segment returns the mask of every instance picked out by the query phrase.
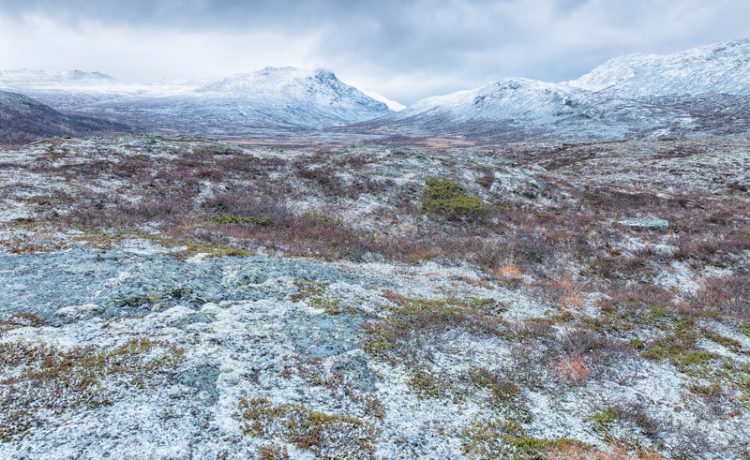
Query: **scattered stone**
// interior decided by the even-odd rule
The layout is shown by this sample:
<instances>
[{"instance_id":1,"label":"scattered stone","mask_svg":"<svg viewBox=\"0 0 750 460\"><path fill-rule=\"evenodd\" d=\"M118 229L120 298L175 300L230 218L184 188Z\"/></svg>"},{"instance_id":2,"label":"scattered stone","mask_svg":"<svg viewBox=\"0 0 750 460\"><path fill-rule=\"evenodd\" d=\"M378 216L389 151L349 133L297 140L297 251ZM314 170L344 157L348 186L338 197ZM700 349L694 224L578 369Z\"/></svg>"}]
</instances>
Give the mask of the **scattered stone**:
<instances>
[{"instance_id":1,"label":"scattered stone","mask_svg":"<svg viewBox=\"0 0 750 460\"><path fill-rule=\"evenodd\" d=\"M646 218L642 219L636 218L634 219L629 219L618 221L619 224L629 227L647 230L663 231L669 228L669 223L667 220L659 218Z\"/></svg>"}]
</instances>

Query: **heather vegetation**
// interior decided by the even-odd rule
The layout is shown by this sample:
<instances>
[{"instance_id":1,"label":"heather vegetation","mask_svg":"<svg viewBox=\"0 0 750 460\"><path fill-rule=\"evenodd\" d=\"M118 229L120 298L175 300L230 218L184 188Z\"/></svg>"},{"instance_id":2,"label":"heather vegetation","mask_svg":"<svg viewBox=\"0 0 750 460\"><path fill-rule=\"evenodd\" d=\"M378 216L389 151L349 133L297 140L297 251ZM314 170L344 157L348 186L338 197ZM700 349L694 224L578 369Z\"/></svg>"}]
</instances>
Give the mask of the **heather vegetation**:
<instances>
[{"instance_id":1,"label":"heather vegetation","mask_svg":"<svg viewBox=\"0 0 750 460\"><path fill-rule=\"evenodd\" d=\"M569 144L551 143L445 149L367 145L351 147L243 147L200 139L128 136L73 140L49 140L0 153L0 280L7 288L0 296L0 455L58 436L61 424L76 420L73 440L82 450L92 435L87 421L114 416L114 426L133 428L134 414L145 413L140 422L154 431L154 456L169 452L165 439L176 439L176 456L272 458L395 458L401 451L414 458L532 458L571 459L742 458L750 447L750 219L750 140L733 137ZM138 445L133 436L109 446ZM190 434L174 435L177 426L190 426ZM41 443L51 456L55 445Z\"/></svg>"}]
</instances>

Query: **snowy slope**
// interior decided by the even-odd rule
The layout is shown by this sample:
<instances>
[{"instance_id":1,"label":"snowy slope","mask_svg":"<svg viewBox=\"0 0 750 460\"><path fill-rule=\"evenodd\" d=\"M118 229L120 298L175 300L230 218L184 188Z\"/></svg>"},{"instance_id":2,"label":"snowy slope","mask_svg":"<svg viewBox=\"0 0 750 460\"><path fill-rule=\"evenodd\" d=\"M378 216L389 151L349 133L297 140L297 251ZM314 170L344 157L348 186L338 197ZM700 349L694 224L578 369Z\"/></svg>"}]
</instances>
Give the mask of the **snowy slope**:
<instances>
[{"instance_id":1,"label":"snowy slope","mask_svg":"<svg viewBox=\"0 0 750 460\"><path fill-rule=\"evenodd\" d=\"M59 110L114 117L145 129L158 129L215 134L241 134L244 130L256 128L318 128L362 121L387 115L391 112L385 104L340 81L333 73L323 70L308 71L289 67L279 68L270 67L257 72L234 75L220 80L206 83L188 82L142 85L123 83L100 73L27 71L0 72L0 89L7 88L36 98Z\"/></svg>"},{"instance_id":2,"label":"snowy slope","mask_svg":"<svg viewBox=\"0 0 750 460\"><path fill-rule=\"evenodd\" d=\"M240 105L274 115L275 120L293 125L314 126L325 124L342 124L370 119L389 114L390 110L385 104L370 97L355 88L340 81L333 72L321 69L310 71L289 67L269 67L257 72L236 75L199 87L195 92L204 100L237 101ZM289 116L283 117L286 112Z\"/></svg>"},{"instance_id":3,"label":"snowy slope","mask_svg":"<svg viewBox=\"0 0 750 460\"><path fill-rule=\"evenodd\" d=\"M512 140L548 138L572 138L576 139L636 137L717 132L745 132L750 130L750 38L691 50L671 55L634 55L613 59L577 80L563 83L550 83L518 78L501 80L480 88L424 99L401 112L366 123L361 127L418 135L449 135L486 136Z\"/></svg>"},{"instance_id":4,"label":"snowy slope","mask_svg":"<svg viewBox=\"0 0 750 460\"><path fill-rule=\"evenodd\" d=\"M542 120L575 112L575 108L585 101L587 91L555 84L519 78L502 80L481 88L463 91L444 96L431 97L420 101L405 111L403 115L418 113L431 112L449 115L457 121L466 121L476 119L488 119L492 120L509 118Z\"/></svg>"},{"instance_id":5,"label":"snowy slope","mask_svg":"<svg viewBox=\"0 0 750 460\"><path fill-rule=\"evenodd\" d=\"M397 112L406 109L406 106L395 100L386 97L376 92L372 91L363 91L364 94L371 98L384 103L392 111Z\"/></svg>"},{"instance_id":6,"label":"snowy slope","mask_svg":"<svg viewBox=\"0 0 750 460\"><path fill-rule=\"evenodd\" d=\"M62 90L66 90L74 88L88 89L99 88L105 89L117 86L118 82L113 78L107 75L97 72L85 72L80 70L64 71L31 70L26 69L20 70L0 71L0 87L18 90L51 90L55 89Z\"/></svg>"},{"instance_id":7,"label":"snowy slope","mask_svg":"<svg viewBox=\"0 0 750 460\"><path fill-rule=\"evenodd\" d=\"M0 72L0 88L28 95L58 110L119 119L142 129L239 136L260 129L300 130L337 128L345 131L424 135L450 135L479 136L509 140L529 140L541 138L585 139L742 132L750 131L750 38L703 47L668 55L637 54L612 59L576 80L560 83L549 83L520 78L505 79L480 88L425 99L401 111L391 110L382 97L372 97L341 81L331 72L324 70L309 71L288 67L270 67L257 72L234 75L217 81L168 83L145 85L123 83L101 73L25 71Z\"/></svg>"},{"instance_id":8,"label":"snowy slope","mask_svg":"<svg viewBox=\"0 0 750 460\"><path fill-rule=\"evenodd\" d=\"M80 70L64 71L32 70L20 70L0 71L0 89L7 90L13 90L20 93L31 92L50 95L56 94L62 97L66 95L73 97L79 94L95 95L104 99L126 96L145 95L157 96L182 94L194 90L200 83L188 81L142 84L123 82L118 80L111 76L98 72L85 72Z\"/></svg>"},{"instance_id":9,"label":"snowy slope","mask_svg":"<svg viewBox=\"0 0 750 460\"><path fill-rule=\"evenodd\" d=\"M156 97L171 94L179 94L189 90L189 86L182 84L156 84L148 85L127 83L119 81L108 75L98 72L84 72L79 70L67 71L25 70L14 70L12 71L0 71L0 90L12 91L26 95L43 102L57 110L66 111L78 111L86 107L101 103L126 100L139 97Z\"/></svg>"},{"instance_id":10,"label":"snowy slope","mask_svg":"<svg viewBox=\"0 0 750 460\"><path fill-rule=\"evenodd\" d=\"M530 138L549 137L586 136L619 137L629 133L632 116L615 105L612 99L587 90L564 85L511 77L480 88L424 99L403 111L363 124L379 130L384 128L416 135L453 135L501 137L506 140L522 140ZM618 119L618 123L609 123L603 118L606 113ZM649 114L637 114L644 117Z\"/></svg>"},{"instance_id":11,"label":"snowy slope","mask_svg":"<svg viewBox=\"0 0 750 460\"><path fill-rule=\"evenodd\" d=\"M596 91L606 90L625 97L653 97L677 95L693 95L711 93L750 95L750 38L687 50L671 55L635 54L612 59L576 80L567 83L571 86Z\"/></svg>"}]
</instances>

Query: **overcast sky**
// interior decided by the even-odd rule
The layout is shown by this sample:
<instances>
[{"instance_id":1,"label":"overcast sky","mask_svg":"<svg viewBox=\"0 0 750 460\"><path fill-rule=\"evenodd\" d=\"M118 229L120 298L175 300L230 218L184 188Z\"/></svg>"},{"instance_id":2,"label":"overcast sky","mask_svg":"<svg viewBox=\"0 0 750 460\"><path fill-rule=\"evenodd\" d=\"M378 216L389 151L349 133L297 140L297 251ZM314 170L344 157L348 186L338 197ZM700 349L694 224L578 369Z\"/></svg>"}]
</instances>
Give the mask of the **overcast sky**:
<instances>
[{"instance_id":1,"label":"overcast sky","mask_svg":"<svg viewBox=\"0 0 750 460\"><path fill-rule=\"evenodd\" d=\"M343 80L364 90L373 91L407 104L422 97L480 86L504 77L517 76L554 81L576 78L608 58L634 52L669 52L750 35L750 0L421 0L307 0L303 1L167 0L0 0L0 69L32 68L98 70L125 81L147 82L165 79L211 78L256 70L269 65L332 69Z\"/></svg>"}]
</instances>

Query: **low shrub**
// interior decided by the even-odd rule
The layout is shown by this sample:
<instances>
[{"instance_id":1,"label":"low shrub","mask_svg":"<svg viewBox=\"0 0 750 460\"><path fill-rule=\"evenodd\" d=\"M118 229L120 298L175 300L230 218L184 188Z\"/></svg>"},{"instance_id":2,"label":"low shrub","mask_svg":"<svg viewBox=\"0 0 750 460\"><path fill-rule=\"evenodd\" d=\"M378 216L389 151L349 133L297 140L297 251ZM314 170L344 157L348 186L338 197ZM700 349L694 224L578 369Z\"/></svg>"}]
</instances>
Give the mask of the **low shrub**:
<instances>
[{"instance_id":1,"label":"low shrub","mask_svg":"<svg viewBox=\"0 0 750 460\"><path fill-rule=\"evenodd\" d=\"M469 194L464 187L451 179L440 177L433 177L426 180L426 188L422 197L422 208L424 212L443 215L450 220L460 220L475 217L482 211L483 207L482 200L478 197Z\"/></svg>"},{"instance_id":2,"label":"low shrub","mask_svg":"<svg viewBox=\"0 0 750 460\"><path fill-rule=\"evenodd\" d=\"M256 437L271 438L280 435L287 441L299 448L309 450L319 458L359 458L366 459L375 458L372 444L377 437L377 431L371 426L358 418L344 415L330 414L311 410L301 405L295 404L274 405L266 398L242 399L239 405L242 426L245 432Z\"/></svg>"}]
</instances>

